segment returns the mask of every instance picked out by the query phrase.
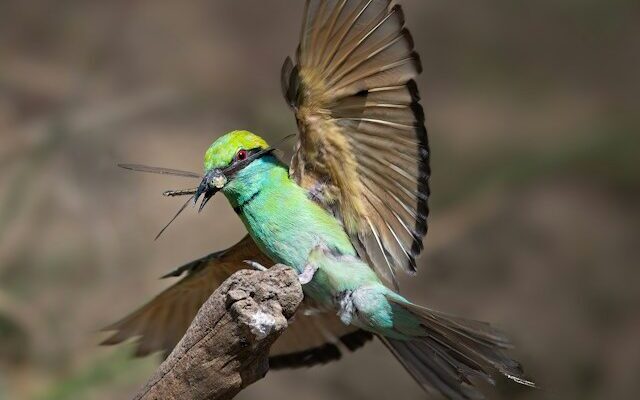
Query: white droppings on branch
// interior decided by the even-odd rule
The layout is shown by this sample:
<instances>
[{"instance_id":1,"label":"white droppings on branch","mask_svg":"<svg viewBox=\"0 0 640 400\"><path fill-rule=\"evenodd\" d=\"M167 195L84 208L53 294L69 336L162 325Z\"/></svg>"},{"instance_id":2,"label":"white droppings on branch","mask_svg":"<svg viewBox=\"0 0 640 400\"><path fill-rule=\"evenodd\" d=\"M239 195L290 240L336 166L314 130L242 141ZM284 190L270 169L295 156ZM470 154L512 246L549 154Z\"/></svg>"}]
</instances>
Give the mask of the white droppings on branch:
<instances>
[{"instance_id":1,"label":"white droppings on branch","mask_svg":"<svg viewBox=\"0 0 640 400\"><path fill-rule=\"evenodd\" d=\"M275 326L276 322L275 318L273 316L262 311L257 311L251 318L249 324L251 331L259 341L267 337L271 333Z\"/></svg>"}]
</instances>

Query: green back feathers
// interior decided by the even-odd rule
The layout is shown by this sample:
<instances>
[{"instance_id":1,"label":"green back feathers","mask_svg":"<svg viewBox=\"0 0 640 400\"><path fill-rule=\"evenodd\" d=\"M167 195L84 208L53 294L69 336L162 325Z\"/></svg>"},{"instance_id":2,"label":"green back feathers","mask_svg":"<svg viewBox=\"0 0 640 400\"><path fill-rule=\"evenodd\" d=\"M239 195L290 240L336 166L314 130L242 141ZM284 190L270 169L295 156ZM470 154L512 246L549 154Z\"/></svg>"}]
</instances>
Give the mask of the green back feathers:
<instances>
[{"instance_id":1,"label":"green back feathers","mask_svg":"<svg viewBox=\"0 0 640 400\"><path fill-rule=\"evenodd\" d=\"M242 149L249 150L259 148L264 149L269 147L266 141L259 136L245 130L236 130L228 133L217 139L208 149L205 154L204 163L204 167L205 173L216 168L224 168L230 164L239 150Z\"/></svg>"}]
</instances>

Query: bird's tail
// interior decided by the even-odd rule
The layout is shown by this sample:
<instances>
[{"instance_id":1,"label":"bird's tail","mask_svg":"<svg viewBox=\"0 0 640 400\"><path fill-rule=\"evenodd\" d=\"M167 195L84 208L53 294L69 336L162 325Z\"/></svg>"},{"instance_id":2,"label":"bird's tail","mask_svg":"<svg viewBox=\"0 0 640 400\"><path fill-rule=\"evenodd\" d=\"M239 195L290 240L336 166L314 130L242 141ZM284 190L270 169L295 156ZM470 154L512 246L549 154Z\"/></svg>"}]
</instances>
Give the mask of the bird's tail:
<instances>
[{"instance_id":1,"label":"bird's tail","mask_svg":"<svg viewBox=\"0 0 640 400\"><path fill-rule=\"evenodd\" d=\"M428 392L438 392L450 399L483 399L483 395L474 385L474 381L481 380L494 385L493 376L499 373L521 384L534 387L534 383L525 379L520 364L505 354L504 350L512 347L505 336L486 323L464 319L436 312L416 305L395 303L394 308L400 308L418 318L425 335L406 340L393 339L388 337L380 337L383 342L418 383Z\"/></svg>"}]
</instances>

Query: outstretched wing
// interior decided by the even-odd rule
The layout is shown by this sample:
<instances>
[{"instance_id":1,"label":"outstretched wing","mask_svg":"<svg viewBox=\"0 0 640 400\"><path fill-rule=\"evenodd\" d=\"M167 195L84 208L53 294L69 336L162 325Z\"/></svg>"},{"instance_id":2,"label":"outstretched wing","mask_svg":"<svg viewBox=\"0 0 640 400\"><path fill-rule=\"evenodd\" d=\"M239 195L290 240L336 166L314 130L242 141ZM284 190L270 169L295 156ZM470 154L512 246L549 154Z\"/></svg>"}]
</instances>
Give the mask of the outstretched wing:
<instances>
[{"instance_id":1,"label":"outstretched wing","mask_svg":"<svg viewBox=\"0 0 640 400\"><path fill-rule=\"evenodd\" d=\"M415 257L422 249L422 239L426 232L429 165L429 153L423 114L416 86L413 80L422 70L409 33L404 27L404 17L400 6L390 7L391 0L308 0L306 5L296 65L288 58L282 68L282 84L284 95L295 113L300 134L291 166L291 174L299 184L309 190L311 196L342 220L360 255L371 263L382 278L395 285L396 270L415 272Z\"/></svg>"},{"instance_id":2,"label":"outstretched wing","mask_svg":"<svg viewBox=\"0 0 640 400\"><path fill-rule=\"evenodd\" d=\"M184 278L161 293L148 303L136 311L104 330L116 332L101 344L108 345L118 344L131 338L137 338L136 356L143 356L156 352L164 352L166 356L181 339L201 306L219 285L234 272L246 266L243 260L252 260L268 266L273 263L257 247L250 237L246 236L243 240L226 250L214 253L187 264L170 273L167 277L187 274ZM370 334L341 324L337 317L332 313L316 313L309 315L304 314L305 308L303 304L288 329L272 346L270 363L272 368L279 368L307 366L339 359L341 355L338 343L342 343L348 350L354 350L360 347L371 338ZM313 307L306 303L306 309Z\"/></svg>"}]
</instances>

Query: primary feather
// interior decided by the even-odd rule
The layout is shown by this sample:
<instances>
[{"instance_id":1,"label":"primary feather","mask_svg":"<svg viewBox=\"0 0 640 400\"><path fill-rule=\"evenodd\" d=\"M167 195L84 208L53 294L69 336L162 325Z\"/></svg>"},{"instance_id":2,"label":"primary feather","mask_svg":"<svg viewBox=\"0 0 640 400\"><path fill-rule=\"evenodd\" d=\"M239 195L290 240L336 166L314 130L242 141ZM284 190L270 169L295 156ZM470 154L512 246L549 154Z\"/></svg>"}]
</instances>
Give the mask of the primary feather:
<instances>
[{"instance_id":1,"label":"primary feather","mask_svg":"<svg viewBox=\"0 0 640 400\"><path fill-rule=\"evenodd\" d=\"M295 112L300 134L291 166L291 175L320 203L342 221L361 257L367 260L385 281L397 287L395 274L399 269L410 273L416 270L415 258L422 248L422 239L426 232L429 166L429 153L423 113L414 79L421 71L420 61L413 49L413 42L409 33L404 27L404 17L400 6L391 7L390 0L334 1L308 0L306 6L295 66L288 57L282 68L282 87L286 100Z\"/></svg>"}]
</instances>

